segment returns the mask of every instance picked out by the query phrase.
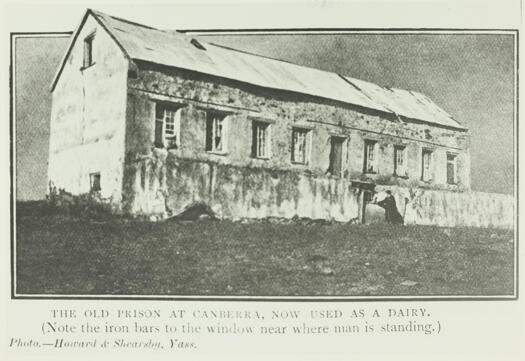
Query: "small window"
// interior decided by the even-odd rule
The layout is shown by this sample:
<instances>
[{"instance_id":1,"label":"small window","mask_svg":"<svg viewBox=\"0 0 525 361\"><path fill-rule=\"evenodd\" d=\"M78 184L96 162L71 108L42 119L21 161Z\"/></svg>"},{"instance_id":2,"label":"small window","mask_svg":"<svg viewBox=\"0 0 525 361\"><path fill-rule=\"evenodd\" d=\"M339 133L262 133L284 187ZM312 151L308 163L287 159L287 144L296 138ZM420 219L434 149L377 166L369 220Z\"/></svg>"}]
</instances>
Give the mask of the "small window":
<instances>
[{"instance_id":1,"label":"small window","mask_svg":"<svg viewBox=\"0 0 525 361\"><path fill-rule=\"evenodd\" d=\"M206 49L203 44L196 39L191 39L191 41L190 41L192 45L193 45L197 48L201 50L206 50Z\"/></svg>"},{"instance_id":2,"label":"small window","mask_svg":"<svg viewBox=\"0 0 525 361\"><path fill-rule=\"evenodd\" d=\"M160 148L177 149L180 145L180 121L182 108L179 108L158 103L156 106L155 138L155 146Z\"/></svg>"},{"instance_id":3,"label":"small window","mask_svg":"<svg viewBox=\"0 0 525 361\"><path fill-rule=\"evenodd\" d=\"M91 34L84 39L84 50L83 67L86 68L94 64L93 57L93 48L94 34Z\"/></svg>"},{"instance_id":4,"label":"small window","mask_svg":"<svg viewBox=\"0 0 525 361\"><path fill-rule=\"evenodd\" d=\"M270 143L269 132L270 126L268 123L257 121L253 121L252 126L252 157L257 158L270 158Z\"/></svg>"},{"instance_id":5,"label":"small window","mask_svg":"<svg viewBox=\"0 0 525 361\"><path fill-rule=\"evenodd\" d=\"M97 192L101 190L101 184L100 182L101 178L100 173L91 173L90 176L90 191L93 192Z\"/></svg>"},{"instance_id":6,"label":"small window","mask_svg":"<svg viewBox=\"0 0 525 361\"><path fill-rule=\"evenodd\" d=\"M206 136L206 151L213 152L223 153L227 151L226 126L226 117L224 114L216 113L207 113Z\"/></svg>"},{"instance_id":7,"label":"small window","mask_svg":"<svg viewBox=\"0 0 525 361\"><path fill-rule=\"evenodd\" d=\"M422 172L421 179L426 182L428 182L432 180L432 151L427 149L423 149L422 152Z\"/></svg>"},{"instance_id":8,"label":"small window","mask_svg":"<svg viewBox=\"0 0 525 361\"><path fill-rule=\"evenodd\" d=\"M309 129L297 128L292 129L292 162L300 164L308 164L309 160L309 148L308 139Z\"/></svg>"},{"instance_id":9,"label":"small window","mask_svg":"<svg viewBox=\"0 0 525 361\"><path fill-rule=\"evenodd\" d=\"M378 142L371 140L366 140L365 142L364 157L364 172L367 173L375 173L377 172L377 168L376 161L377 163L376 150L376 143Z\"/></svg>"},{"instance_id":10,"label":"small window","mask_svg":"<svg viewBox=\"0 0 525 361\"><path fill-rule=\"evenodd\" d=\"M345 138L334 136L330 137L331 143L331 147L329 161L329 165L328 172L333 175L339 177L341 176L343 164L343 146Z\"/></svg>"},{"instance_id":11,"label":"small window","mask_svg":"<svg viewBox=\"0 0 525 361\"><path fill-rule=\"evenodd\" d=\"M394 175L398 176L403 177L407 176L406 159L406 148L403 146L394 146Z\"/></svg>"},{"instance_id":12,"label":"small window","mask_svg":"<svg viewBox=\"0 0 525 361\"><path fill-rule=\"evenodd\" d=\"M450 184L457 184L457 154L447 153L447 183Z\"/></svg>"}]
</instances>

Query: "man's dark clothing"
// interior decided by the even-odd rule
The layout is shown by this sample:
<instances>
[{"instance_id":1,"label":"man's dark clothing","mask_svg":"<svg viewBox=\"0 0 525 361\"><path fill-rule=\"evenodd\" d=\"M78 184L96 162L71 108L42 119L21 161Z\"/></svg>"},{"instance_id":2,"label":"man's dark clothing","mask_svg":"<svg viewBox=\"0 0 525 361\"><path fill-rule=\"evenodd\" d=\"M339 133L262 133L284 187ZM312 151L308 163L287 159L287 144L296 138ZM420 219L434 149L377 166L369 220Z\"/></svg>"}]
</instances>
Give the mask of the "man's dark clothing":
<instances>
[{"instance_id":1,"label":"man's dark clothing","mask_svg":"<svg viewBox=\"0 0 525 361\"><path fill-rule=\"evenodd\" d=\"M400 224L404 223L403 218L397 209L395 198L390 194L383 200L377 203L377 205L385 209L385 216L387 223Z\"/></svg>"}]
</instances>

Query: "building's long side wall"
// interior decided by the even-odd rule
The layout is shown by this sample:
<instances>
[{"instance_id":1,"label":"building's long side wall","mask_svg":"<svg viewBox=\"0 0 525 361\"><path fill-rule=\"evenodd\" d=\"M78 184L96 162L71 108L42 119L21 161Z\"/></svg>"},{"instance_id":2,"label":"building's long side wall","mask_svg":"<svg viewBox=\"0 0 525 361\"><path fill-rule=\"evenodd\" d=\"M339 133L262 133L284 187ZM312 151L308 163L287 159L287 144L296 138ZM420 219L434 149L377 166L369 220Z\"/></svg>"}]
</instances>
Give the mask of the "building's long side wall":
<instances>
[{"instance_id":1,"label":"building's long side wall","mask_svg":"<svg viewBox=\"0 0 525 361\"><path fill-rule=\"evenodd\" d=\"M407 123L401 124L392 116L314 98L261 89L229 81L212 79L190 72L161 69L142 70L138 71L138 78L129 80L127 163L125 191L129 196L124 203L130 213L159 213L167 207L175 213L196 201L210 201L208 194L214 194L218 188L225 192L223 199L215 199L217 209L228 203L235 203L240 189L248 189L255 194L237 201L243 204L260 204L255 210L245 206L234 207L223 215L235 218L247 214L261 216L293 216L295 212L302 212L304 216L348 220L358 216L357 190L350 190L350 180L370 181L383 184L456 190L464 190L470 187L469 172L468 137L466 133L421 124ZM180 149L153 151L155 119L155 107L157 100L182 104ZM229 111L228 122L227 154L222 156L205 151L206 110ZM265 160L251 158L252 118L271 119L271 158ZM291 160L292 128L297 125L310 127L311 147L308 165L293 164ZM342 176L337 178L326 173L329 165L331 135L346 137ZM377 141L377 174L363 174L364 143L367 139ZM406 159L408 163L408 178L394 177L393 146L406 145ZM421 181L421 154L423 147L433 150L433 180L430 184ZM446 152L458 154L458 185L448 185L446 181ZM342 211L335 216L331 206L326 206L318 215L306 210L309 206L316 208L316 197L328 200L328 204L338 204ZM217 172L228 167L237 175L221 185ZM274 185L286 182L287 192L256 190ZM179 165L181 159L200 166ZM198 179L218 179L208 184ZM351 193L351 200L337 195ZM201 176L211 171L213 176ZM261 174L260 179L251 174Z\"/></svg>"},{"instance_id":2,"label":"building's long side wall","mask_svg":"<svg viewBox=\"0 0 525 361\"><path fill-rule=\"evenodd\" d=\"M123 171L126 99L126 87L128 63L122 52L104 29L90 16L86 21L69 56L53 93L52 104L49 168L48 179L57 187L74 194L81 194L90 192L90 174L100 173L101 191L102 197L109 198L115 206L120 209ZM84 39L93 33L93 65L83 69Z\"/></svg>"}]
</instances>

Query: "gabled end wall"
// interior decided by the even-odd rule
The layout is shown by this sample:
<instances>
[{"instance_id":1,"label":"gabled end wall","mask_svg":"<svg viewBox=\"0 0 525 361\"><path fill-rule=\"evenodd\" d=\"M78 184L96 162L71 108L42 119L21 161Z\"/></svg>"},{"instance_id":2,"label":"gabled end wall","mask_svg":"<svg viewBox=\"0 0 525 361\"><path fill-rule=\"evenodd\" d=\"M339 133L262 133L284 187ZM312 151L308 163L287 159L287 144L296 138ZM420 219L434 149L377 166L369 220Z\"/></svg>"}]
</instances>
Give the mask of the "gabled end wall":
<instances>
[{"instance_id":1,"label":"gabled end wall","mask_svg":"<svg viewBox=\"0 0 525 361\"><path fill-rule=\"evenodd\" d=\"M48 180L58 189L62 189L76 195L90 192L90 174L100 173L101 197L108 199L119 210L122 196L122 185L124 150L128 61L122 51L108 33L90 13L77 31L75 41L66 58L62 69L53 89L50 131L50 146L48 170ZM93 47L93 65L84 68L84 38L94 34Z\"/></svg>"}]
</instances>

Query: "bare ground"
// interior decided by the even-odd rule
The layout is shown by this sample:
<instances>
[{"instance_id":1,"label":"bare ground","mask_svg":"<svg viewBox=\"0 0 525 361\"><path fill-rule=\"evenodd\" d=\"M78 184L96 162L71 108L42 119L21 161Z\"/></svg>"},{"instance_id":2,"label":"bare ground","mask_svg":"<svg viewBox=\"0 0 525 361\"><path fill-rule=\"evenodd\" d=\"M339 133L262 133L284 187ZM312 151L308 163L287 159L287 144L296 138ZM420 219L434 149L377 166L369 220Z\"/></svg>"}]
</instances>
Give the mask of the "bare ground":
<instances>
[{"instance_id":1,"label":"bare ground","mask_svg":"<svg viewBox=\"0 0 525 361\"><path fill-rule=\"evenodd\" d=\"M202 220L194 222L171 221L152 223L121 219L101 220L83 219L40 210L28 204L17 204L16 231L16 285L18 294L50 294L179 295L322 296L387 296L509 295L513 293L514 244L512 231L468 228L446 228L419 226L321 224L303 225L298 224L240 223L225 221Z\"/></svg>"}]
</instances>

